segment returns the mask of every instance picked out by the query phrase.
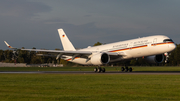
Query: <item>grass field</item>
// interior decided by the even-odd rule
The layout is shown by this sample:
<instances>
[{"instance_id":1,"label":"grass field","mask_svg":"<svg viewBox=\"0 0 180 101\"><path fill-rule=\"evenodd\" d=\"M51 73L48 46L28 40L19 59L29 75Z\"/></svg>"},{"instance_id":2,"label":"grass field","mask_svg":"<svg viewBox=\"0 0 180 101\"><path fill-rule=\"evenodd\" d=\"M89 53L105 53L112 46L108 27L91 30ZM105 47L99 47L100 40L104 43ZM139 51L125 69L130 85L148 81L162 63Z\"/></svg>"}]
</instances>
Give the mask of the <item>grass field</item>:
<instances>
[{"instance_id":1,"label":"grass field","mask_svg":"<svg viewBox=\"0 0 180 101\"><path fill-rule=\"evenodd\" d=\"M0 71L93 71L94 67L0 67ZM180 67L173 67L169 66L165 67L159 66L157 67L132 67L133 69L133 71L180 71ZM106 68L106 71L121 71L121 67L103 67L101 68Z\"/></svg>"},{"instance_id":2,"label":"grass field","mask_svg":"<svg viewBox=\"0 0 180 101\"><path fill-rule=\"evenodd\" d=\"M167 101L165 100L180 101L180 75L168 75L162 74L158 75L158 74L154 75L136 74L110 74L98 73L96 74L0 74L0 101L103 101L146 101ZM95 68L93 67L36 67L0 67L0 71L91 71ZM180 71L180 67L132 67L134 71ZM120 71L120 67L105 67L107 71Z\"/></svg>"},{"instance_id":3,"label":"grass field","mask_svg":"<svg viewBox=\"0 0 180 101\"><path fill-rule=\"evenodd\" d=\"M162 101L171 100L176 101L180 101L180 75L144 75L122 74L0 74L0 100L3 101L55 101L53 100L62 101L103 101L101 100L108 101Z\"/></svg>"}]
</instances>

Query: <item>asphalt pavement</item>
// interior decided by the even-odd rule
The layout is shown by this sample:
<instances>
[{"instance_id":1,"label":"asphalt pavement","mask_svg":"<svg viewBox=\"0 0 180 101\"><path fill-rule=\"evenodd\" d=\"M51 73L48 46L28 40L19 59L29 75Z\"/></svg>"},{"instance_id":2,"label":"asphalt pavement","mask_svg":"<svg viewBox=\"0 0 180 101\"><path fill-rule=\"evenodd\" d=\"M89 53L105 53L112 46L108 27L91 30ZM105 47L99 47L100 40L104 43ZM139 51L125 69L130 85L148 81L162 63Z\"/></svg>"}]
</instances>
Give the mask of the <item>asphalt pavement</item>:
<instances>
[{"instance_id":1,"label":"asphalt pavement","mask_svg":"<svg viewBox=\"0 0 180 101\"><path fill-rule=\"evenodd\" d=\"M180 75L180 71L135 71L129 72L113 71L107 71L104 73L100 72L102 73L99 73L91 71L0 71L0 74L157 74L155 75L159 74L163 74L176 75Z\"/></svg>"}]
</instances>

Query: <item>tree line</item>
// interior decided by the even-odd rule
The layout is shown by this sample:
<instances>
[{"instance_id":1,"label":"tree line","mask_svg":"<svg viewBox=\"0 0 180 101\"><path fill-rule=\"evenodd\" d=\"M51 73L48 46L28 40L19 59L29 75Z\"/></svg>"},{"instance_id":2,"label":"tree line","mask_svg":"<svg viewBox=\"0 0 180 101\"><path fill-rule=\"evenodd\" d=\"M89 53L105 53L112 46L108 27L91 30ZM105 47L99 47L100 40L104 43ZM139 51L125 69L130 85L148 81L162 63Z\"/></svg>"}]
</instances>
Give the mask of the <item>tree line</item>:
<instances>
[{"instance_id":1,"label":"tree line","mask_svg":"<svg viewBox=\"0 0 180 101\"><path fill-rule=\"evenodd\" d=\"M28 51L20 50L20 49L16 51L10 50L0 50L0 62L11 63L19 63L36 64L51 63L55 64L72 65L76 65L72 63L61 59L56 60L56 57L41 56L37 56L37 54L48 54L45 52L40 52ZM179 66L180 64L180 44L176 44L176 49L172 51L169 57L169 63L164 63L164 62L158 65L164 65L175 66ZM137 58L139 59L133 59L129 61L118 62L109 64L110 65L117 65L117 66L126 64L134 66L148 65L152 65L148 63L142 58ZM103 43L98 42L93 45L95 46L100 45ZM60 49L56 49L54 50L58 50ZM22 48L24 48L23 46ZM35 49L34 47L33 49Z\"/></svg>"}]
</instances>

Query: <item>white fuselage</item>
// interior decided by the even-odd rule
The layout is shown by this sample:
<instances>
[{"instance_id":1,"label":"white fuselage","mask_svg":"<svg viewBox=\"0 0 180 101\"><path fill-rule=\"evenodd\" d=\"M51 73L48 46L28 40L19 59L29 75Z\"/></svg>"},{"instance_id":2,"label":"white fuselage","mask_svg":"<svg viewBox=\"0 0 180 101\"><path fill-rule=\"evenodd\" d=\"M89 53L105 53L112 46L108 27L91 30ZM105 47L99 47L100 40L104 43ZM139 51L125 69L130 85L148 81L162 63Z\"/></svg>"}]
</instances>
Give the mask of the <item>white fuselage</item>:
<instances>
[{"instance_id":1,"label":"white fuselage","mask_svg":"<svg viewBox=\"0 0 180 101\"><path fill-rule=\"evenodd\" d=\"M78 50L79 51L91 51L93 52L92 56L94 54L110 52L119 54L119 58L114 59L110 59L110 62L114 62L123 60L128 59L142 57L156 55L165 53L170 52L175 49L176 45L175 46L174 42L167 42L169 41L164 42L165 39L170 39L169 37L162 35L156 35L154 36L144 37L130 40L117 42L104 45L97 46L91 47L86 48ZM67 56L67 58L65 58L65 60L76 63L81 64L87 65L91 65L91 61L88 61L87 63L87 59L83 58L80 58L76 57L76 58L72 60L71 58L72 58L71 56Z\"/></svg>"}]
</instances>

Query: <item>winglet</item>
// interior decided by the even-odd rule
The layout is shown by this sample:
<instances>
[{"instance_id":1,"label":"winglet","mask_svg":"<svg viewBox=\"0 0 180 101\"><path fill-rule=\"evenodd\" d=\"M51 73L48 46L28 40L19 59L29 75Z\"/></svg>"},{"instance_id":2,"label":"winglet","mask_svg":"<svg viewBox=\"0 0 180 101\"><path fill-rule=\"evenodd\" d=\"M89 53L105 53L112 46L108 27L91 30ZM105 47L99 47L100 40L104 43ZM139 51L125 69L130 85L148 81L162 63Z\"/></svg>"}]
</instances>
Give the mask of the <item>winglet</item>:
<instances>
[{"instance_id":1,"label":"winglet","mask_svg":"<svg viewBox=\"0 0 180 101\"><path fill-rule=\"evenodd\" d=\"M8 48L15 49L17 49L11 46L5 41L4 41Z\"/></svg>"}]
</instances>

